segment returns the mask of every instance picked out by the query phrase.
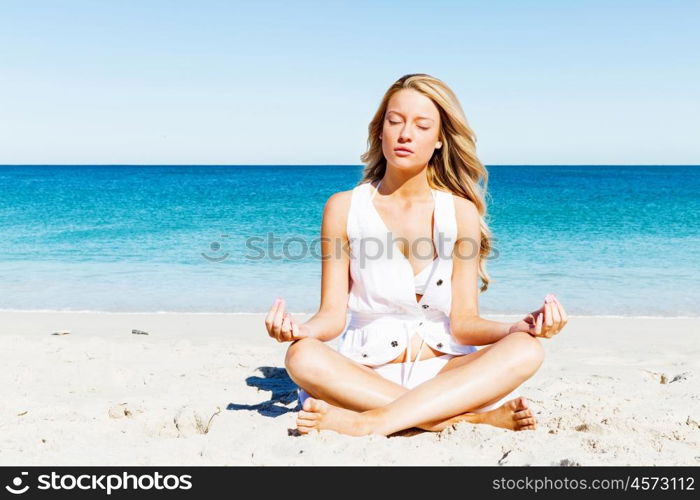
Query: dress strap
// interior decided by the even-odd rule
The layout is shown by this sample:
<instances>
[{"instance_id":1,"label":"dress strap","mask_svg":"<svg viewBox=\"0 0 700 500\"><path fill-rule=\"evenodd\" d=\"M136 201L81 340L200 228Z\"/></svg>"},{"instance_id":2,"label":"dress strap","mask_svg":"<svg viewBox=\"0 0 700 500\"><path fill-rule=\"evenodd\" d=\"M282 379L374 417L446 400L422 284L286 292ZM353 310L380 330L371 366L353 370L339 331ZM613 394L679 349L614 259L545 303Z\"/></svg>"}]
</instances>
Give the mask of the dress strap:
<instances>
[{"instance_id":1,"label":"dress strap","mask_svg":"<svg viewBox=\"0 0 700 500\"><path fill-rule=\"evenodd\" d=\"M370 202L371 202L378 191L379 188L383 180L384 179L380 179L379 183L377 185L374 189L370 197ZM371 182L370 185L371 187Z\"/></svg>"}]
</instances>

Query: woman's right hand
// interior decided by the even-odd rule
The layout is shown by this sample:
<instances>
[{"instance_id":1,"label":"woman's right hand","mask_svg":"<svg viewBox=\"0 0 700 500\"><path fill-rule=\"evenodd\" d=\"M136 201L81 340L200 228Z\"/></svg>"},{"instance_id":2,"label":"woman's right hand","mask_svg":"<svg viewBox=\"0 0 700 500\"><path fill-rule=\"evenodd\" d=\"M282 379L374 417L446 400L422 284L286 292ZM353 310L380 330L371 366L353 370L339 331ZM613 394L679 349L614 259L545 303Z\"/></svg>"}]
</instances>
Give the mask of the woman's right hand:
<instances>
[{"instance_id":1,"label":"woman's right hand","mask_svg":"<svg viewBox=\"0 0 700 500\"><path fill-rule=\"evenodd\" d=\"M279 342L290 342L305 337L311 336L308 326L303 324L299 324L292 317L290 313L285 312L285 299L278 298L272 305L265 318L265 325L270 337L274 338Z\"/></svg>"}]
</instances>

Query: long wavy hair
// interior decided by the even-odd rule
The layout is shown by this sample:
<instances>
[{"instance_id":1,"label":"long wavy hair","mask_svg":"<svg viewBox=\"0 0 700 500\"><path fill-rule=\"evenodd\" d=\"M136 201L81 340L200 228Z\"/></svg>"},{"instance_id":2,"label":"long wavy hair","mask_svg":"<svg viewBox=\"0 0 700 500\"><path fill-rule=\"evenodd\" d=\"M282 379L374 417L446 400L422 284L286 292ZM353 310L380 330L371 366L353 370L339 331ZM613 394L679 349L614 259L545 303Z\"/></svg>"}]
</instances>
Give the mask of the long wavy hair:
<instances>
[{"instance_id":1,"label":"long wavy hair","mask_svg":"<svg viewBox=\"0 0 700 500\"><path fill-rule=\"evenodd\" d=\"M468 124L465 114L455 94L443 81L426 74L409 74L400 78L388 89L368 127L368 150L360 156L365 166L360 184L381 179L386 171L387 164L379 137L382 131L385 114L390 99L397 92L403 89L412 89L431 99L438 109L441 120L439 139L442 143L442 147L435 150L427 166L427 177L429 185L435 189L448 191L473 202L477 208L480 215L480 243L478 273L482 282L480 292L486 291L491 280L486 270L486 259L492 250L491 233L487 223L486 205L488 173L476 153L476 136Z\"/></svg>"}]
</instances>

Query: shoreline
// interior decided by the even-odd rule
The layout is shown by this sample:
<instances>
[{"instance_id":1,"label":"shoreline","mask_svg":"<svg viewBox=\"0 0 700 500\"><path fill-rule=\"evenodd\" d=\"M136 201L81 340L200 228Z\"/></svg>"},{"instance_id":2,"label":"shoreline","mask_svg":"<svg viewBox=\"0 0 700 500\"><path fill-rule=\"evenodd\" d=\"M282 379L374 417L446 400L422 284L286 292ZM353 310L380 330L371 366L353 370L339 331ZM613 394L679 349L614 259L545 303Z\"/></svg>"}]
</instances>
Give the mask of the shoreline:
<instances>
[{"instance_id":1,"label":"shoreline","mask_svg":"<svg viewBox=\"0 0 700 500\"><path fill-rule=\"evenodd\" d=\"M85 314L108 315L167 315L171 314L176 315L210 315L214 316L219 315L239 316L254 315L266 315L266 312L233 311L229 312L215 311L121 311L87 310L43 309L0 309L0 314L9 313L32 314ZM569 318L574 319L672 319L679 319L700 320L700 315L696 316L681 315L675 316L653 315L584 315L568 314ZM481 313L481 317L492 318L520 318L524 316L519 313ZM316 312L288 311L290 314L302 316L311 316Z\"/></svg>"}]
</instances>

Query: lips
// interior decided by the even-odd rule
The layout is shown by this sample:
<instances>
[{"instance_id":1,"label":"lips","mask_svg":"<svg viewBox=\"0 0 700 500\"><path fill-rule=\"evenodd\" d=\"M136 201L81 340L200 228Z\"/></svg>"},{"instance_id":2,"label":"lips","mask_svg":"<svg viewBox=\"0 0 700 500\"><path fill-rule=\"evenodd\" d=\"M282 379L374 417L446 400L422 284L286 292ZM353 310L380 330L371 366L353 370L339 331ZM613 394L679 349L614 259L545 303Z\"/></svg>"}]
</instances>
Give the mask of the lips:
<instances>
[{"instance_id":1,"label":"lips","mask_svg":"<svg viewBox=\"0 0 700 500\"><path fill-rule=\"evenodd\" d=\"M408 148L402 147L398 147L400 148L396 148L393 150L397 153L401 152L406 153L413 153L413 151Z\"/></svg>"}]
</instances>

